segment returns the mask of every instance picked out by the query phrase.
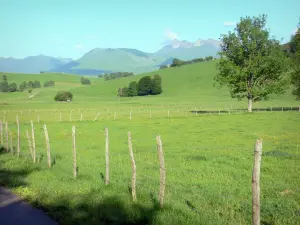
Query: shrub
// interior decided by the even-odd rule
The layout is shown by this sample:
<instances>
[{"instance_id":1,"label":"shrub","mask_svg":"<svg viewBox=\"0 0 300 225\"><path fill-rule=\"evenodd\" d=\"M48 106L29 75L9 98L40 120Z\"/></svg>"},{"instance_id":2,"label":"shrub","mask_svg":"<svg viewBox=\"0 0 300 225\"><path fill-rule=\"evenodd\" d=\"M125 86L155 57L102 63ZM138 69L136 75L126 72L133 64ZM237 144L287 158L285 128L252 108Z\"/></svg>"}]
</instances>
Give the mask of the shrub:
<instances>
[{"instance_id":1,"label":"shrub","mask_svg":"<svg viewBox=\"0 0 300 225\"><path fill-rule=\"evenodd\" d=\"M27 82L25 81L23 82L19 85L18 91L23 92L21 91L25 91L23 90L27 88Z\"/></svg>"},{"instance_id":2,"label":"shrub","mask_svg":"<svg viewBox=\"0 0 300 225\"><path fill-rule=\"evenodd\" d=\"M81 84L86 85L90 85L91 83L89 79L82 77L81 78Z\"/></svg>"},{"instance_id":3,"label":"shrub","mask_svg":"<svg viewBox=\"0 0 300 225\"><path fill-rule=\"evenodd\" d=\"M152 80L150 76L147 76L143 77L139 80L138 85L138 95L140 96L149 95L151 92Z\"/></svg>"},{"instance_id":4,"label":"shrub","mask_svg":"<svg viewBox=\"0 0 300 225\"><path fill-rule=\"evenodd\" d=\"M73 94L70 92L64 91L60 91L62 92L58 92L54 98L55 101L71 101L73 98Z\"/></svg>"},{"instance_id":5,"label":"shrub","mask_svg":"<svg viewBox=\"0 0 300 225\"><path fill-rule=\"evenodd\" d=\"M45 81L43 86L46 87L54 87L55 86L55 82L52 80L48 81Z\"/></svg>"},{"instance_id":6,"label":"shrub","mask_svg":"<svg viewBox=\"0 0 300 225\"><path fill-rule=\"evenodd\" d=\"M16 92L17 90L17 84L15 83L11 83L10 85L9 83L8 90L10 92Z\"/></svg>"},{"instance_id":7,"label":"shrub","mask_svg":"<svg viewBox=\"0 0 300 225\"><path fill-rule=\"evenodd\" d=\"M129 85L128 92L128 96L130 97L137 96L138 94L138 83L136 81L132 81Z\"/></svg>"},{"instance_id":8,"label":"shrub","mask_svg":"<svg viewBox=\"0 0 300 225\"><path fill-rule=\"evenodd\" d=\"M40 81L35 80L33 83L33 88L41 88L41 86Z\"/></svg>"}]
</instances>

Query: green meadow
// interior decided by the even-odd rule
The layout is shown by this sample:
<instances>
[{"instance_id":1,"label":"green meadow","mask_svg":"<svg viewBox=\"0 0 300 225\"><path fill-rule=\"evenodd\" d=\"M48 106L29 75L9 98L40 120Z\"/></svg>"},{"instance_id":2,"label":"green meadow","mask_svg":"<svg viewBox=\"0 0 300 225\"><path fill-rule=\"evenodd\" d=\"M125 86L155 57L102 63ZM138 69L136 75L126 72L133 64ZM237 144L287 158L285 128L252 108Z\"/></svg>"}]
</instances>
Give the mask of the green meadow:
<instances>
[{"instance_id":1,"label":"green meadow","mask_svg":"<svg viewBox=\"0 0 300 225\"><path fill-rule=\"evenodd\" d=\"M282 107L291 108L300 106L289 90L282 96L272 95L269 100L254 103L254 108L261 109L252 113L247 113L241 110L247 108L247 101L238 101L231 98L226 88L218 89L213 86L213 78L216 73L215 61L182 66L178 68L170 68L140 75L108 81L98 78L90 78L92 85L81 85L79 76L63 74L6 74L9 83L15 82L19 85L22 81L37 80L42 82L53 79L56 83L55 87L34 89L30 99L28 91L13 93L0 93L0 120L8 122L8 128L12 132L14 151L16 151L17 139L16 115L20 119L21 142L21 156L19 157L3 148L0 157L0 185L8 188L48 214L62 225L81 224L252 224L252 194L251 190L254 146L257 139L263 139L263 150L261 170L261 224L300 224L300 114L299 110L273 111L265 110ZM152 96L121 98L117 96L117 90L146 75L156 74L161 75L163 91L162 95ZM158 202L160 169L156 143L156 135L160 135L162 139L166 171L166 183L164 207L160 208ZM131 164L127 140L127 131L132 133L132 142L137 171L137 202L132 202L131 191ZM34 164L30 155L25 130L31 131L30 120L34 121L36 146L38 162ZM110 185L104 185L105 167L105 127L109 132L110 168ZM76 139L78 178L73 178L72 149L72 126L76 126ZM54 95L60 90L68 90L75 96L72 102L58 103L54 101ZM43 127L45 123L48 129L51 149L52 168L48 168ZM6 146L6 138L4 134L2 146ZM196 111L209 111L204 114Z\"/></svg>"}]
</instances>

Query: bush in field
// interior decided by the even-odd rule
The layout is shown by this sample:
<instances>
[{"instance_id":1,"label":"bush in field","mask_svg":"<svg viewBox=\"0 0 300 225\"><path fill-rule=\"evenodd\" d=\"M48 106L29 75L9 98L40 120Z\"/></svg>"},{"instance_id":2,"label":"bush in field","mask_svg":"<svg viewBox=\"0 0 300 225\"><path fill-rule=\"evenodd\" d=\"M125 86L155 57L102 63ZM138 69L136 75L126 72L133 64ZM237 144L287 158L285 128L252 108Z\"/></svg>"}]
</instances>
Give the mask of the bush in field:
<instances>
[{"instance_id":1,"label":"bush in field","mask_svg":"<svg viewBox=\"0 0 300 225\"><path fill-rule=\"evenodd\" d=\"M45 81L43 86L46 87L54 87L55 86L55 82L52 80L48 81Z\"/></svg>"},{"instance_id":2,"label":"bush in field","mask_svg":"<svg viewBox=\"0 0 300 225\"><path fill-rule=\"evenodd\" d=\"M162 93L161 76L157 74L156 73L153 77L149 76L142 77L139 81L140 82L132 81L129 85L129 87L119 88L118 91L118 96L123 97L131 97L136 96L157 95Z\"/></svg>"},{"instance_id":3,"label":"bush in field","mask_svg":"<svg viewBox=\"0 0 300 225\"><path fill-rule=\"evenodd\" d=\"M81 79L81 84L84 85L90 85L91 83L89 79L82 77L81 77L80 81Z\"/></svg>"},{"instance_id":4,"label":"bush in field","mask_svg":"<svg viewBox=\"0 0 300 225\"><path fill-rule=\"evenodd\" d=\"M55 101L71 101L73 98L73 94L70 92L64 91L60 91L62 92L58 92L54 98Z\"/></svg>"}]
</instances>

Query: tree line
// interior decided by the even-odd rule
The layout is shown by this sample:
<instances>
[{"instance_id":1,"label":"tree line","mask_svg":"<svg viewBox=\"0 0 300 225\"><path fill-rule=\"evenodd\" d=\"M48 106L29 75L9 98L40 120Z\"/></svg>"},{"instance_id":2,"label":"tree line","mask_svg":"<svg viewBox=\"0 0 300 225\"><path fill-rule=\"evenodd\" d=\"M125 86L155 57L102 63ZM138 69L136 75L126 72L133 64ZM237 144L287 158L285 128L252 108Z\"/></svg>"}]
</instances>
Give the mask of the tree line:
<instances>
[{"instance_id":1,"label":"tree line","mask_svg":"<svg viewBox=\"0 0 300 225\"><path fill-rule=\"evenodd\" d=\"M123 77L135 76L134 75L132 72L113 72L115 73L110 73L98 75L98 77L103 77L105 81L106 80L111 80Z\"/></svg>"},{"instance_id":2,"label":"tree line","mask_svg":"<svg viewBox=\"0 0 300 225\"><path fill-rule=\"evenodd\" d=\"M8 80L6 75L2 75L2 82L0 82L0 91L3 92L21 92L27 89L31 92L31 90L37 88L41 88L41 84L40 81L36 80L32 81L22 81L24 82L20 83L19 88L16 83L12 83L10 84L9 85ZM49 81L45 81L43 86L46 87L55 86L55 82L51 80Z\"/></svg>"},{"instance_id":3,"label":"tree line","mask_svg":"<svg viewBox=\"0 0 300 225\"><path fill-rule=\"evenodd\" d=\"M209 61L213 60L215 58L212 56L208 56L204 58L197 58L190 60L186 60L188 61L181 60L177 58L174 58L171 65L169 66L172 67L179 67L184 65L196 63L200 62ZM161 64L160 69L164 69L169 67L166 65L162 65Z\"/></svg>"},{"instance_id":4,"label":"tree line","mask_svg":"<svg viewBox=\"0 0 300 225\"><path fill-rule=\"evenodd\" d=\"M267 19L267 15L260 15L257 17L249 17L241 18L234 31L221 36L221 46L220 59L217 65L218 73L214 78L216 87L226 86L229 90L231 97L240 100L245 98L248 99L248 111L252 113L252 103L258 101L268 99L270 94L282 94L287 90L292 83L293 87L293 93L298 101L300 98L300 20L296 33L292 35L290 43L286 46L282 46L278 40L270 37L270 31L265 27Z\"/></svg>"},{"instance_id":5,"label":"tree line","mask_svg":"<svg viewBox=\"0 0 300 225\"><path fill-rule=\"evenodd\" d=\"M129 86L127 87L119 88L118 91L118 96L123 97L143 96L150 95L157 95L162 93L161 76L157 74L153 76L154 77L148 76L142 77L138 82L134 81L130 82Z\"/></svg>"},{"instance_id":6,"label":"tree line","mask_svg":"<svg viewBox=\"0 0 300 225\"><path fill-rule=\"evenodd\" d=\"M7 76L6 75L2 75L2 82L0 84L0 91L3 92L15 92L17 91L17 87L16 83L12 83L10 84L8 83Z\"/></svg>"}]
</instances>

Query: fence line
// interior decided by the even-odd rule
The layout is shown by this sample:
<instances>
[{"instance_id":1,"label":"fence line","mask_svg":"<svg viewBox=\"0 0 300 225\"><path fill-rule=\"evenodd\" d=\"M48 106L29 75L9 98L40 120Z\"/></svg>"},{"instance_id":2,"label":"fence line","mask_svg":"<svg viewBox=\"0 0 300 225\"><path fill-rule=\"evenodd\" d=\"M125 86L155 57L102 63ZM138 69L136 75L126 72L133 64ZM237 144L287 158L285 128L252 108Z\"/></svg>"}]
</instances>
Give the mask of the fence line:
<instances>
[{"instance_id":1,"label":"fence line","mask_svg":"<svg viewBox=\"0 0 300 225\"><path fill-rule=\"evenodd\" d=\"M221 108L211 110L197 107L188 110L186 107L169 109L171 108L164 109L154 108L149 107L144 110L138 110L134 111L130 108L128 112L126 109L120 111L118 119L124 121L133 119L133 115L135 112L135 118L140 119L159 119L166 118L166 114L168 119L173 118L188 118L196 117L200 115L231 115L247 113L247 109L238 108L236 109L229 108L225 110L219 109ZM96 115L91 112L87 114L80 113L70 110L69 116L65 115L64 117L62 112L51 111L48 113L46 112L42 114L36 114L35 115L33 111L30 116L26 115L21 116L21 121L29 122L37 119L37 123L40 123L41 120L45 122L50 121L57 121L61 122L74 121L91 121L95 122L99 120L100 116L101 115L101 121L116 120L117 114L116 110L113 115L108 108L104 113L100 114L100 111ZM267 112L280 112L295 111L300 112L300 107L292 107L274 107L258 108L254 108L252 113ZM13 123L11 112L6 119L8 122ZM2 120L2 124L6 124L4 120ZM1 135L1 123L0 125L0 137ZM129 117L125 114L128 113Z\"/></svg>"}]
</instances>

